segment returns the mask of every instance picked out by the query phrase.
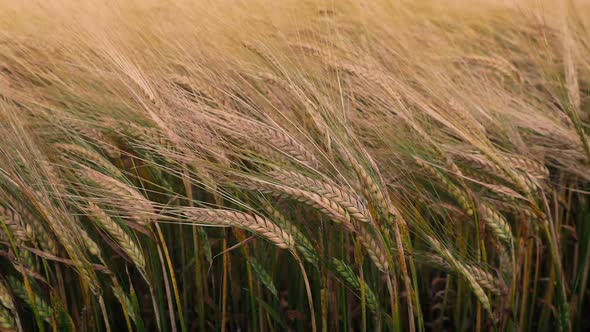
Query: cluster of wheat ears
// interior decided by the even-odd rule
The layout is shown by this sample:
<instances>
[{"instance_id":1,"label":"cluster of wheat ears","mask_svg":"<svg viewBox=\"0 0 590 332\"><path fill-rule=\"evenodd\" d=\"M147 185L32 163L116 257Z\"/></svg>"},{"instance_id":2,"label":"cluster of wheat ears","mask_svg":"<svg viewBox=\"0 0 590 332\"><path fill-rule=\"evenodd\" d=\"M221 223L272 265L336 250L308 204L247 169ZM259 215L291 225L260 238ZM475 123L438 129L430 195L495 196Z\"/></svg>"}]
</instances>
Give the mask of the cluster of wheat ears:
<instances>
[{"instance_id":1,"label":"cluster of wheat ears","mask_svg":"<svg viewBox=\"0 0 590 332\"><path fill-rule=\"evenodd\" d=\"M590 147L586 133L590 119L590 7L582 1L361 1L229 0L215 1L56 1L0 1L0 331L48 331L194 331L281 331L572 330L590 329L588 277L590 265Z\"/></svg>"}]
</instances>

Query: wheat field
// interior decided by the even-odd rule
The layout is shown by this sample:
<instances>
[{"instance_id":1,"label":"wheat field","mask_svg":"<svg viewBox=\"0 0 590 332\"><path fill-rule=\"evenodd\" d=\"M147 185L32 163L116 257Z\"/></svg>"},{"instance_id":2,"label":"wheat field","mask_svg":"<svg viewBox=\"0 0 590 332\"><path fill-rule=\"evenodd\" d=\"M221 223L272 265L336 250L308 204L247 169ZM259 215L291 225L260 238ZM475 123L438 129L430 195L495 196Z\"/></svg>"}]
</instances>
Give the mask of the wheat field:
<instances>
[{"instance_id":1,"label":"wheat field","mask_svg":"<svg viewBox=\"0 0 590 332\"><path fill-rule=\"evenodd\" d=\"M0 0L0 331L581 331L590 329L590 148L587 135L590 123L590 3L574 0L420 0L416 1L354 0L226 0L18 1Z\"/></svg>"}]
</instances>

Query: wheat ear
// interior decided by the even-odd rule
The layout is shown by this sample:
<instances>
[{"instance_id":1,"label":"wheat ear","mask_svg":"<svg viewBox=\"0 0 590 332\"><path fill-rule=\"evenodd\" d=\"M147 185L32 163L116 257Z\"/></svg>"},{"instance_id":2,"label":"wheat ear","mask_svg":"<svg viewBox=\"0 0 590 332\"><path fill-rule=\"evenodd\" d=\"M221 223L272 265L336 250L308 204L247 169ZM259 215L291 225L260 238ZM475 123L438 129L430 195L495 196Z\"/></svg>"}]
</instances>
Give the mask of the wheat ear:
<instances>
[{"instance_id":1,"label":"wheat ear","mask_svg":"<svg viewBox=\"0 0 590 332\"><path fill-rule=\"evenodd\" d=\"M167 151L175 151L176 149L174 145L161 131L156 128L148 127L127 121L120 121L109 119L110 127L115 128L120 128L120 131L124 137L123 138L128 141L134 141L138 143L145 144Z\"/></svg>"},{"instance_id":2,"label":"wheat ear","mask_svg":"<svg viewBox=\"0 0 590 332\"><path fill-rule=\"evenodd\" d=\"M446 188L449 194L456 200L459 205L465 212L469 216L473 216L473 209L466 195L454 184L445 176L433 166L418 157L414 157L416 163L429 173L431 175L445 185Z\"/></svg>"},{"instance_id":3,"label":"wheat ear","mask_svg":"<svg viewBox=\"0 0 590 332\"><path fill-rule=\"evenodd\" d=\"M375 265L378 269L385 273L389 273L389 263L387 254L385 252L381 242L378 242L364 227L360 226L357 229L356 236L360 242L362 246L366 249L369 256Z\"/></svg>"},{"instance_id":4,"label":"wheat ear","mask_svg":"<svg viewBox=\"0 0 590 332\"><path fill-rule=\"evenodd\" d=\"M302 232L291 222L285 218L285 216L269 203L265 200L261 200L262 207L277 224L277 225L286 229L290 235L291 234L294 239L296 244L296 248L302 253L304 258L309 262L315 265L317 265L320 259L320 258L315 249L314 246L303 232Z\"/></svg>"},{"instance_id":5,"label":"wheat ear","mask_svg":"<svg viewBox=\"0 0 590 332\"><path fill-rule=\"evenodd\" d=\"M494 294L499 295L501 292L498 286L498 281L494 279L491 273L487 272L480 268L474 265L468 264L462 264L465 268L475 279L481 286L489 290ZM445 261L443 257L436 255L432 255L430 254L425 257L426 261L434 266L443 270L451 272L455 272L449 263Z\"/></svg>"},{"instance_id":6,"label":"wheat ear","mask_svg":"<svg viewBox=\"0 0 590 332\"><path fill-rule=\"evenodd\" d=\"M489 300L482 287L479 283L476 278L465 265L458 261L450 251L442 246L439 241L427 235L425 236L429 241L435 250L435 251L447 259L448 263L461 275L467 280L471 287L474 293L481 303L483 307L487 312L491 314L491 308Z\"/></svg>"},{"instance_id":7,"label":"wheat ear","mask_svg":"<svg viewBox=\"0 0 590 332\"><path fill-rule=\"evenodd\" d=\"M284 131L255 123L249 123L248 130L250 135L246 137L240 134L236 134L232 128L222 128L225 134L235 140L241 141L246 140L244 143L263 154L273 156L282 162L289 159L285 157L290 157L303 164L313 168L318 166L319 162L315 156L309 152L308 148L290 136ZM255 137L262 142L257 142L253 141L251 136ZM275 150L281 153L277 156Z\"/></svg>"},{"instance_id":8,"label":"wheat ear","mask_svg":"<svg viewBox=\"0 0 590 332\"><path fill-rule=\"evenodd\" d=\"M258 234L272 242L280 248L284 249L295 250L295 242L292 236L287 232L279 227L268 219L258 215L252 215L245 213L230 210L220 209L196 208L187 208L180 210L184 216L185 215L190 222L201 223L224 226L232 226L246 229Z\"/></svg>"},{"instance_id":9,"label":"wheat ear","mask_svg":"<svg viewBox=\"0 0 590 332\"><path fill-rule=\"evenodd\" d=\"M493 69L505 76L514 79L519 82L523 81L522 75L518 69L509 61L499 56L489 57L476 55L464 56L463 59L465 62L483 66Z\"/></svg>"},{"instance_id":10,"label":"wheat ear","mask_svg":"<svg viewBox=\"0 0 590 332\"><path fill-rule=\"evenodd\" d=\"M513 242L512 241L512 232L509 225L503 215L497 212L497 210L486 203L484 201L480 206L487 226L491 229L492 233L499 238L509 243Z\"/></svg>"},{"instance_id":11,"label":"wheat ear","mask_svg":"<svg viewBox=\"0 0 590 332\"><path fill-rule=\"evenodd\" d=\"M370 222L370 216L365 202L360 197L356 196L348 191L324 181L308 177L296 172L290 171L284 171L278 170L270 173L271 176L282 181L284 183L291 186L297 187L304 190L309 190L314 192L321 196L325 197L330 200L335 202L341 206L349 213L351 217L359 221L366 223Z\"/></svg>"},{"instance_id":12,"label":"wheat ear","mask_svg":"<svg viewBox=\"0 0 590 332\"><path fill-rule=\"evenodd\" d=\"M36 310L36 311L43 320L51 324L53 313L53 309L37 292L33 292L33 298L34 304L28 294L22 281L13 276L8 276L8 282L14 294L24 301L30 306Z\"/></svg>"},{"instance_id":13,"label":"wheat ear","mask_svg":"<svg viewBox=\"0 0 590 332\"><path fill-rule=\"evenodd\" d=\"M283 185L258 181L255 186L254 189L273 195L285 196L299 201L305 204L312 206L331 218L334 222L342 224L349 231L354 232L355 228L351 221L351 217L345 209L335 202L325 197L323 197L315 193Z\"/></svg>"},{"instance_id":14,"label":"wheat ear","mask_svg":"<svg viewBox=\"0 0 590 332\"><path fill-rule=\"evenodd\" d=\"M112 196L116 196L118 200L114 201L108 202L119 208L128 211L138 224L145 226L147 226L149 221L152 221L155 213L151 202L138 192L124 183L118 180L90 168L83 166L78 172L85 178L89 180L99 187L105 190L105 192ZM124 204L120 202L124 200Z\"/></svg>"},{"instance_id":15,"label":"wheat ear","mask_svg":"<svg viewBox=\"0 0 590 332\"><path fill-rule=\"evenodd\" d=\"M85 123L80 120L70 118L66 116L62 116L59 120L62 122L61 125L70 130L72 130L85 137L90 139L94 142L110 157L114 159L120 158L121 154L119 150L111 140L104 135L99 131Z\"/></svg>"},{"instance_id":16,"label":"wheat ear","mask_svg":"<svg viewBox=\"0 0 590 332\"><path fill-rule=\"evenodd\" d=\"M31 238L37 240L41 247L54 255L58 253L59 247L55 240L51 237L50 233L46 231L42 221L29 211L27 207L21 204L21 202L11 196L5 196L4 198L10 206L14 209L15 213L19 215L24 224L31 225L27 232Z\"/></svg>"},{"instance_id":17,"label":"wheat ear","mask_svg":"<svg viewBox=\"0 0 590 332\"><path fill-rule=\"evenodd\" d=\"M111 174L117 177L121 177L122 175L121 171L110 162L94 151L75 144L57 143L55 144L51 145L67 155L66 159L70 159L74 158L78 160L91 163L107 171Z\"/></svg>"},{"instance_id":18,"label":"wheat ear","mask_svg":"<svg viewBox=\"0 0 590 332\"><path fill-rule=\"evenodd\" d=\"M12 332L16 332L17 331L16 327L16 323L13 315L9 310L5 308L0 306L0 331Z\"/></svg>"},{"instance_id":19,"label":"wheat ear","mask_svg":"<svg viewBox=\"0 0 590 332\"><path fill-rule=\"evenodd\" d=\"M536 182L532 181L530 177L517 171L511 171L509 175L505 170L496 163L487 159L486 157L480 154L472 154L456 152L452 154L454 159L479 171L485 172L501 178L501 179L510 183L515 182L520 187L525 186L529 192L531 188L535 188L538 186Z\"/></svg>"},{"instance_id":20,"label":"wheat ear","mask_svg":"<svg viewBox=\"0 0 590 332\"><path fill-rule=\"evenodd\" d=\"M26 242L31 241L33 237L33 230L30 224L24 223L20 215L15 211L11 209L4 207L0 205L0 218L6 225L13 235L21 241Z\"/></svg>"},{"instance_id":21,"label":"wheat ear","mask_svg":"<svg viewBox=\"0 0 590 332\"><path fill-rule=\"evenodd\" d=\"M485 203L480 204L480 207L485 222L495 236L510 243L512 240L512 235L510 227L505 218L492 207ZM429 164L417 157L415 159L417 163L447 186L448 191L457 201L462 208L466 211L468 215L472 214L471 206L468 201L464 192L452 183L449 179L442 175L439 171Z\"/></svg>"},{"instance_id":22,"label":"wheat ear","mask_svg":"<svg viewBox=\"0 0 590 332\"><path fill-rule=\"evenodd\" d=\"M515 155L505 155L504 159L512 165L513 167L531 175L539 179L546 179L549 175L549 171L546 166L539 162L534 160L522 157Z\"/></svg>"},{"instance_id":23,"label":"wheat ear","mask_svg":"<svg viewBox=\"0 0 590 332\"><path fill-rule=\"evenodd\" d=\"M88 208L89 216L97 223L99 227L105 230L109 235L113 237L121 248L131 259L134 263L141 271L145 271L145 261L144 256L139 247L121 227L97 205L89 201Z\"/></svg>"},{"instance_id":24,"label":"wheat ear","mask_svg":"<svg viewBox=\"0 0 590 332\"><path fill-rule=\"evenodd\" d=\"M291 156L297 160L311 167L317 167L320 163L313 154L309 152L309 149L284 132L268 127L258 126L254 126L253 131L261 138L271 143L275 147Z\"/></svg>"},{"instance_id":25,"label":"wheat ear","mask_svg":"<svg viewBox=\"0 0 590 332\"><path fill-rule=\"evenodd\" d=\"M342 261L335 258L331 261L337 273L350 285L356 290L359 291L361 290L361 281L351 268ZM370 287L363 281L364 285L366 302L369 309L376 315L380 315L380 305L377 297Z\"/></svg>"}]
</instances>

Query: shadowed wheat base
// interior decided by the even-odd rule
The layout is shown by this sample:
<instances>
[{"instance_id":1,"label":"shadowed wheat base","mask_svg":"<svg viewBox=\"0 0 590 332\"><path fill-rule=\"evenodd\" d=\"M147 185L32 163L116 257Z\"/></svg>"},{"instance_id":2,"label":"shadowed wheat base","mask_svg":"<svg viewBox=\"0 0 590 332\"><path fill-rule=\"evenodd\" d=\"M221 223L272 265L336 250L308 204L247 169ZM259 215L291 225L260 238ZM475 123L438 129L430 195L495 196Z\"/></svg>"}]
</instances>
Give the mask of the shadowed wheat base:
<instances>
[{"instance_id":1,"label":"shadowed wheat base","mask_svg":"<svg viewBox=\"0 0 590 332\"><path fill-rule=\"evenodd\" d=\"M211 1L160 0L21 2L0 0L0 331L457 331L581 331L590 329L590 197L590 147L586 133L590 122L590 5L586 0L312 1L229 0Z\"/></svg>"}]
</instances>

